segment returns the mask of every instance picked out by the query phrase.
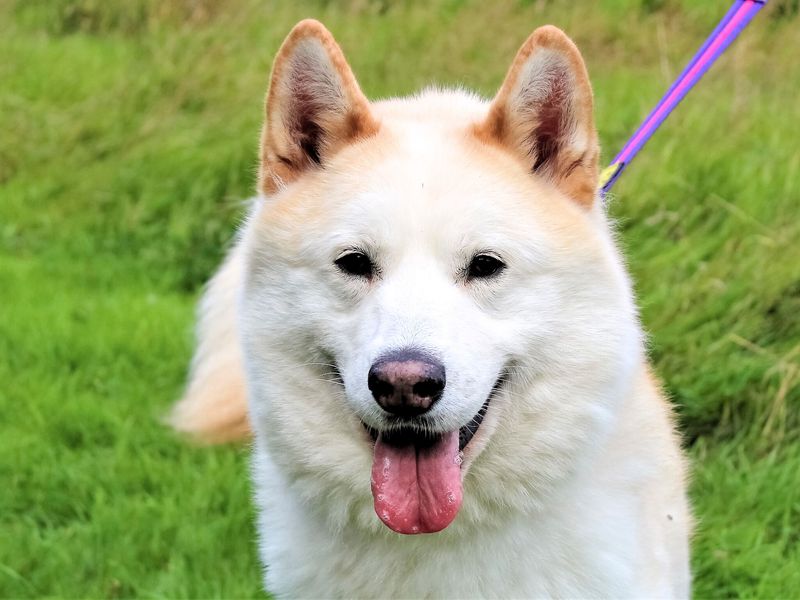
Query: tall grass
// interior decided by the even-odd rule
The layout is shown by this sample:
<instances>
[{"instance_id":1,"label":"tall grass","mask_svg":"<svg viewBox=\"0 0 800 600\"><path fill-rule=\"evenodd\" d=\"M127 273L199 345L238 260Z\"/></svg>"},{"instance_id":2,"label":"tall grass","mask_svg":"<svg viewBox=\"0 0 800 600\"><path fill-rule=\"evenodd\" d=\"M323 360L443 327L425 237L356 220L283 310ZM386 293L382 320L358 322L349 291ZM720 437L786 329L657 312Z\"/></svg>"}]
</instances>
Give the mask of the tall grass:
<instances>
[{"instance_id":1,"label":"tall grass","mask_svg":"<svg viewBox=\"0 0 800 600\"><path fill-rule=\"evenodd\" d=\"M8 0L0 5L0 481L0 595L9 597L258 596L260 591L244 448L194 448L175 438L158 420L180 391L191 348L192 312L199 290L224 253L253 183L257 139L270 58L293 22L310 15L325 20L344 48L366 92L373 97L409 94L429 84L464 85L491 96L521 40L536 26L550 21L571 33L585 54L595 87L598 123L609 160L727 8L728 0L604 0L597 2L396 2L373 0L285 3L244 0L125 0ZM800 149L796 138L800 121L797 2L774 0L665 125L619 183L611 206L637 287L653 360L679 410L694 468L692 492L698 520L693 556L697 597L787 597L800 591L800 447Z\"/></svg>"}]
</instances>

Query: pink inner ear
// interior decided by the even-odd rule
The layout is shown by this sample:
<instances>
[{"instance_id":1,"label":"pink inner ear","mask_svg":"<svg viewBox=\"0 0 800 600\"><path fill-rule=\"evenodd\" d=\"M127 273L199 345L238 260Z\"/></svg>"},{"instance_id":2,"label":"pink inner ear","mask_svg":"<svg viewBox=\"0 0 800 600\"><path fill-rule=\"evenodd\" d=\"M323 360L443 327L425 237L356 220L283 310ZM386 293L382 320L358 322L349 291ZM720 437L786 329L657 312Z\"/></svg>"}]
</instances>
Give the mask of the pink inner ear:
<instances>
[{"instance_id":1,"label":"pink inner ear","mask_svg":"<svg viewBox=\"0 0 800 600\"><path fill-rule=\"evenodd\" d=\"M540 81L535 92L541 95L542 87L546 90L544 94L535 100L529 111L536 116L536 125L526 140L532 155L536 156L532 169L535 173L541 169L553 166L557 159L557 155L562 148L566 130L570 125L571 99L569 93L570 76L560 69L553 69L547 76L545 86ZM532 93L532 91L526 90L522 94Z\"/></svg>"},{"instance_id":2,"label":"pink inner ear","mask_svg":"<svg viewBox=\"0 0 800 600\"><path fill-rule=\"evenodd\" d=\"M319 65L301 55L293 59L288 76L288 92L291 99L284 122L290 137L309 161L317 165L321 164L321 154L324 132L321 122L326 106L326 100L330 103L334 101L337 92L331 82L323 80L327 76L318 72Z\"/></svg>"}]
</instances>

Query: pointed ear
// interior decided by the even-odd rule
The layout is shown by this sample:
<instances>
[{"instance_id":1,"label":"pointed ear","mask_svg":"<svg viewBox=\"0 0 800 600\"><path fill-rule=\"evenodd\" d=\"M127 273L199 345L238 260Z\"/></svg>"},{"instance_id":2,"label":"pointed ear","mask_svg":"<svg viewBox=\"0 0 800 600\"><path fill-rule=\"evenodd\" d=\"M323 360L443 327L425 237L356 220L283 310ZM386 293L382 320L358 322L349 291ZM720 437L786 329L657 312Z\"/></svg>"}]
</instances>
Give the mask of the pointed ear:
<instances>
[{"instance_id":1,"label":"pointed ear","mask_svg":"<svg viewBox=\"0 0 800 600\"><path fill-rule=\"evenodd\" d=\"M592 204L597 193L599 148L593 117L592 93L585 65L576 45L559 29L551 25L536 29L521 47L500 89L492 103L486 120L478 125L477 132L481 139L499 144L516 154L532 172L549 180L568 196L587 208Z\"/></svg>"},{"instance_id":2,"label":"pointed ear","mask_svg":"<svg viewBox=\"0 0 800 600\"><path fill-rule=\"evenodd\" d=\"M328 30L318 21L309 19L299 22L289 34L279 50L274 62L266 105L266 122L262 132L260 155L260 187L263 192L269 194L296 179L310 169L322 167L329 158L346 144L375 133L379 126L370 111L369 103L361 91L339 47Z\"/></svg>"}]
</instances>

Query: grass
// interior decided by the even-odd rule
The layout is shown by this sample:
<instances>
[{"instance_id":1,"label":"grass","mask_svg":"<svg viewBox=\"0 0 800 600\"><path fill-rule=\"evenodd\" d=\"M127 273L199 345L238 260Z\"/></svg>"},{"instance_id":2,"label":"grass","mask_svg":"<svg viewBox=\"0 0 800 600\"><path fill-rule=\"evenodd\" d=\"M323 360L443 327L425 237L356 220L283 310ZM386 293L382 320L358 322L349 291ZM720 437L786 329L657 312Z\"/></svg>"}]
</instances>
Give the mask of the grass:
<instances>
[{"instance_id":1,"label":"grass","mask_svg":"<svg viewBox=\"0 0 800 600\"><path fill-rule=\"evenodd\" d=\"M200 288L221 257L251 189L264 90L272 54L292 24L306 15L323 19L336 34L369 96L408 94L430 83L463 84L489 96L499 84L518 45L535 25L551 21L569 31L584 51L595 86L599 126L608 161L727 8L728 0L605 0L598 2L392 2L381 0L289 4L251 0L128 0L6 0L0 3L0 457L0 597L263 597L255 549L245 448L191 448L162 427L159 419L180 391L191 350L193 310ZM797 142L799 72L796 66L797 1L774 0L666 124L618 185L612 208L635 280L656 366L678 407L694 469L692 496L699 522L693 548L696 597L775 597L800 596L800 237L800 147Z\"/></svg>"}]
</instances>

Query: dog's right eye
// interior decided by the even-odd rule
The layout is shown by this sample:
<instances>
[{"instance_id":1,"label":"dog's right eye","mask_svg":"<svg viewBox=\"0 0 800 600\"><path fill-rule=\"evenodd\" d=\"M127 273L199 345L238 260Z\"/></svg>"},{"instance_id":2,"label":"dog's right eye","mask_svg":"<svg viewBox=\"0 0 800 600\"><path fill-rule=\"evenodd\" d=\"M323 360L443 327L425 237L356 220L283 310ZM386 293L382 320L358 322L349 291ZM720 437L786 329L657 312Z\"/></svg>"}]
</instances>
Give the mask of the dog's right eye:
<instances>
[{"instance_id":1,"label":"dog's right eye","mask_svg":"<svg viewBox=\"0 0 800 600\"><path fill-rule=\"evenodd\" d=\"M469 279L485 279L493 276L505 269L506 265L498 258L490 254L477 254L472 260L467 269L467 275Z\"/></svg>"},{"instance_id":2,"label":"dog's right eye","mask_svg":"<svg viewBox=\"0 0 800 600\"><path fill-rule=\"evenodd\" d=\"M355 251L346 254L342 256L335 261L336 266L342 271L350 275L369 278L374 274L374 265L367 255L361 252Z\"/></svg>"}]
</instances>

